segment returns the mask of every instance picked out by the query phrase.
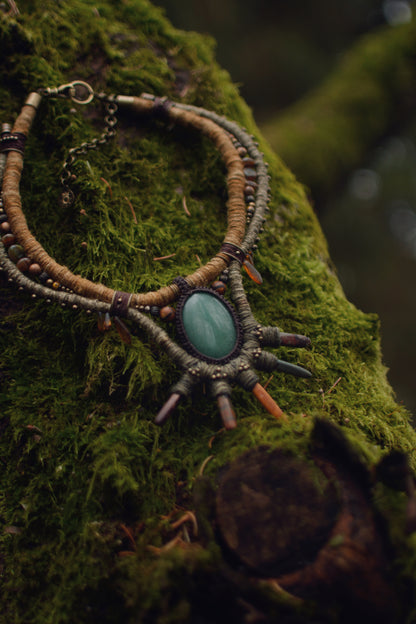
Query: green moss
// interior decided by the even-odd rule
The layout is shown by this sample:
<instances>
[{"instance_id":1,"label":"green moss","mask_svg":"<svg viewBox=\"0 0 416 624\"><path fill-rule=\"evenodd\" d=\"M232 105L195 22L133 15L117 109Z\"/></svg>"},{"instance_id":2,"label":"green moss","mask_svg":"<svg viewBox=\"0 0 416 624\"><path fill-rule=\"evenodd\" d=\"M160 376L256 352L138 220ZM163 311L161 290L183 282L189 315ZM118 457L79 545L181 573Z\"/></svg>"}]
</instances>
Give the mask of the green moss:
<instances>
[{"instance_id":1,"label":"green moss","mask_svg":"<svg viewBox=\"0 0 416 624\"><path fill-rule=\"evenodd\" d=\"M165 517L174 510L190 508L194 481L202 469L214 482L222 466L259 443L282 447L308 458L314 416L323 416L341 425L370 467L391 447L414 453L416 438L405 410L396 404L381 359L377 318L361 313L345 300L329 259L325 241L302 189L260 137L272 174L272 212L255 261L265 280L261 288L245 282L250 302L259 322L310 335L314 347L309 351L282 350L282 358L303 364L315 373L309 382L275 375L267 388L289 416L285 424L272 419L249 394L236 388L232 398L240 424L235 431L221 433L217 408L200 387L161 430L152 421L180 374L163 354L139 331L130 348L120 341L114 329L102 336L90 316L38 302L2 283L0 302L4 314L0 326L1 437L0 562L4 567L1 582L5 605L0 623L186 621L194 606L186 591L196 597L199 584L214 576L222 559L218 547L195 544L158 557L149 546L161 547L176 535ZM103 124L100 109L76 110L67 102L55 100L42 104L28 144L22 193L28 223L48 252L76 272L119 289L138 291L159 288L179 274L189 274L214 254L224 231L224 188L222 164L208 142L191 133L120 116L117 139L75 163L77 201L69 212L58 204L61 167L69 148L101 135ZM212 40L173 29L160 11L144 0L117 2L21 2L19 19L4 18L0 23L0 108L3 121L16 116L27 91L77 78L90 80L97 89L136 94L143 90L206 106L240 122L257 134L251 114L225 73L215 64ZM402 568L410 565L414 546L409 546L409 557L403 556ZM131 545L123 526L132 532L136 544ZM172 253L176 256L162 262L153 259ZM397 497L391 492L387 497L392 506ZM391 524L402 521L392 513ZM184 198L191 216L182 209Z\"/></svg>"}]
</instances>

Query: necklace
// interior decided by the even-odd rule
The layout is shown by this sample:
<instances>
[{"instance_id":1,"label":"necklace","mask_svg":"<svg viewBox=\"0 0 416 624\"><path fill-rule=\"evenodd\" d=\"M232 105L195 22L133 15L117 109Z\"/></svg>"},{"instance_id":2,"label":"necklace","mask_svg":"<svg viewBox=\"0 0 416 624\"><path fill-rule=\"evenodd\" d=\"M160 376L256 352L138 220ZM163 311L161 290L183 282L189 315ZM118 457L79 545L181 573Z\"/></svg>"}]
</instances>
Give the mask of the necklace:
<instances>
[{"instance_id":1,"label":"necklace","mask_svg":"<svg viewBox=\"0 0 416 624\"><path fill-rule=\"evenodd\" d=\"M231 400L231 384L235 383L252 392L267 410L277 418L285 416L278 405L260 384L255 370L281 371L303 377L311 377L306 369L281 360L262 348L284 346L307 347L310 343L308 337L280 332L276 327L265 327L258 324L252 313L243 287L241 265L258 285L262 280L255 268L252 260L268 209L269 189L267 167L252 137L237 124L206 109L179 103L147 94L137 97L120 95L110 96L95 93L88 83L76 81L57 88L46 88L30 94L12 128L4 123L0 139L0 227L1 231L0 262L10 281L37 297L69 307L98 313L101 325L106 329L112 316L122 338L129 343L129 332L122 318L145 330L184 372L154 421L162 425L182 398L188 396L196 384L204 382L217 402L224 425L228 430L234 428L237 423ZM75 104L86 105L97 99L106 107L105 129L101 136L70 150L64 164L61 180L63 187L61 200L64 207L71 205L74 200L71 184L73 178L72 167L77 157L101 146L114 136L118 110L125 108L138 115L157 118L196 129L210 138L221 155L227 170L227 228L222 245L216 255L188 277L179 276L170 284L157 291L134 293L118 291L76 275L48 255L29 229L23 212L20 188L25 142L43 98L51 97L70 98ZM170 320L176 319L178 342L174 341L160 323L160 319ZM233 306L222 296L229 284Z\"/></svg>"}]
</instances>

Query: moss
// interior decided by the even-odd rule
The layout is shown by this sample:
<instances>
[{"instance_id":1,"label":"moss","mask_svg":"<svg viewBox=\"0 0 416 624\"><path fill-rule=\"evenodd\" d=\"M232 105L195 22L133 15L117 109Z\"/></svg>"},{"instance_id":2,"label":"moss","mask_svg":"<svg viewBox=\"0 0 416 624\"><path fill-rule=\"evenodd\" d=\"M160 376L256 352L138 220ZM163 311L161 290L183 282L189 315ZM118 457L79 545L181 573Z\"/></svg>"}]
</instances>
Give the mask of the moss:
<instances>
[{"instance_id":1,"label":"moss","mask_svg":"<svg viewBox=\"0 0 416 624\"><path fill-rule=\"evenodd\" d=\"M405 410L396 404L381 359L377 318L359 311L346 301L331 264L322 233L300 186L259 136L270 165L273 190L272 212L255 261L265 279L262 288L246 283L249 299L259 322L310 335L314 349L304 352L287 349L282 357L309 367L316 375L309 381L274 376L267 388L290 417L286 424L275 421L244 391L236 389L232 396L240 424L235 431L222 433L216 407L200 388L161 430L152 421L179 375L167 358L139 331L128 349L113 330L103 336L96 329L95 318L38 302L2 283L0 302L4 317L0 326L1 370L1 495L0 499L3 609L0 622L24 623L185 621L192 617L199 582L211 582L221 564L220 550L214 543L205 548L196 543L158 557L149 546L160 547L176 536L166 516L192 506L192 486L201 469L214 482L223 465L259 443L279 446L308 458L314 416L323 416L341 425L369 466L392 447L414 453L416 437ZM77 202L69 212L58 204L60 169L70 147L100 135L103 129L102 112L94 107L75 111L70 103L54 100L42 105L28 145L22 194L29 225L52 255L78 273L120 289L140 291L160 287L177 275L189 273L213 254L222 238L224 215L223 169L214 150L203 139L191 133L120 116L117 139L79 159L75 166ZM227 114L258 134L250 113L228 76L215 62L213 41L198 35L175 31L160 11L145 0L117 2L21 2L19 19L4 17L0 23L0 83L2 120L16 116L27 91L77 78L90 80L97 89L134 94L143 90L171 96ZM176 256L162 262L153 259L172 253ZM407 568L413 553L400 566ZM390 493L387 497L393 503L398 495ZM183 210L184 197L191 216ZM393 513L391 523L402 521Z\"/></svg>"}]
</instances>

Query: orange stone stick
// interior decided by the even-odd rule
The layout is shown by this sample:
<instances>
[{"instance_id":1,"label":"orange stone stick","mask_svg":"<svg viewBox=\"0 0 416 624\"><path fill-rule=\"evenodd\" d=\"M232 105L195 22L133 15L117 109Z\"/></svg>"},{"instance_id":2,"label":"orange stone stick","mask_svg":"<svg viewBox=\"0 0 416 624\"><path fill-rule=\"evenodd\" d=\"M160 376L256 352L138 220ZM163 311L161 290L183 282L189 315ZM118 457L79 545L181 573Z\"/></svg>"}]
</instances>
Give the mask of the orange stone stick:
<instances>
[{"instance_id":1,"label":"orange stone stick","mask_svg":"<svg viewBox=\"0 0 416 624\"><path fill-rule=\"evenodd\" d=\"M254 395L267 411L276 418L282 418L286 419L285 415L281 409L267 391L263 387L260 383L256 383L252 391Z\"/></svg>"}]
</instances>

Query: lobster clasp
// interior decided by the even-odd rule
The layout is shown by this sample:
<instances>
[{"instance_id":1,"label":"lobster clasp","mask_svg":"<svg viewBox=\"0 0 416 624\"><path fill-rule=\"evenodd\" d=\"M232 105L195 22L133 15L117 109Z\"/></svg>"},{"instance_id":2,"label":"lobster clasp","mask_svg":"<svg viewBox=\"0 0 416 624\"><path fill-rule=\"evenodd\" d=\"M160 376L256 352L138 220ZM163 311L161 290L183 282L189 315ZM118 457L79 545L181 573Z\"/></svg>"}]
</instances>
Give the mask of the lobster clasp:
<instances>
[{"instance_id":1,"label":"lobster clasp","mask_svg":"<svg viewBox=\"0 0 416 624\"><path fill-rule=\"evenodd\" d=\"M94 92L91 86L83 81L77 80L58 87L45 89L45 93L50 96L65 97L70 98L74 103L81 104L88 104L94 99Z\"/></svg>"}]
</instances>

